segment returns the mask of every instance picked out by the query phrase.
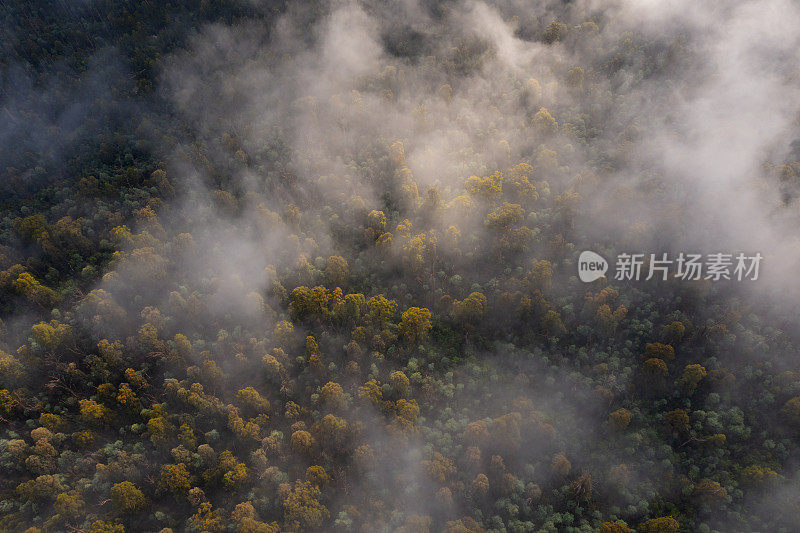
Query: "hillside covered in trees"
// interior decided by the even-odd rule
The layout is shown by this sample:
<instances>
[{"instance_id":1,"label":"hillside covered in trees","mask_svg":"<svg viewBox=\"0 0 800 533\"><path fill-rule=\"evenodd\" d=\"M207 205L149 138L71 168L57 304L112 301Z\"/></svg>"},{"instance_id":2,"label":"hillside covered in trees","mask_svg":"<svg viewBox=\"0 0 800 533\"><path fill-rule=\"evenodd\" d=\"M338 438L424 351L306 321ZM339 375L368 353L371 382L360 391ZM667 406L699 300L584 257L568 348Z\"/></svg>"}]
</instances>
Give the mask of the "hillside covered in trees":
<instances>
[{"instance_id":1,"label":"hillside covered in trees","mask_svg":"<svg viewBox=\"0 0 800 533\"><path fill-rule=\"evenodd\" d=\"M791 0L739 0L732 2L410 0L382 1L151 0L0 1L0 532L316 532L795 532L800 528L800 373L798 195L800 176L800 7ZM656 259L682 254L763 256L758 274L655 277ZM609 261L607 274L587 283L579 278L579 255L588 249ZM624 254L642 254L641 276L614 275Z\"/></svg>"}]
</instances>

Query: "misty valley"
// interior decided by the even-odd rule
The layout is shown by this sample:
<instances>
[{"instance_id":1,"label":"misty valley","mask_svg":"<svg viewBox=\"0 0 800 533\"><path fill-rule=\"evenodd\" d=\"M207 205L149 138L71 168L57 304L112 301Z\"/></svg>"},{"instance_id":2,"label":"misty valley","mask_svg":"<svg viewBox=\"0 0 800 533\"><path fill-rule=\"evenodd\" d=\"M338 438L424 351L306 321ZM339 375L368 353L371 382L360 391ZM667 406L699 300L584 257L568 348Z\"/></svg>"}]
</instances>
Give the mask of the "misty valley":
<instances>
[{"instance_id":1,"label":"misty valley","mask_svg":"<svg viewBox=\"0 0 800 533\"><path fill-rule=\"evenodd\" d=\"M730 2L423 0L384 1L147 0L0 0L0 532L48 533L309 532L501 533L549 532L652 533L800 532L800 279L800 5L791 0L735 0Z\"/></svg>"}]
</instances>

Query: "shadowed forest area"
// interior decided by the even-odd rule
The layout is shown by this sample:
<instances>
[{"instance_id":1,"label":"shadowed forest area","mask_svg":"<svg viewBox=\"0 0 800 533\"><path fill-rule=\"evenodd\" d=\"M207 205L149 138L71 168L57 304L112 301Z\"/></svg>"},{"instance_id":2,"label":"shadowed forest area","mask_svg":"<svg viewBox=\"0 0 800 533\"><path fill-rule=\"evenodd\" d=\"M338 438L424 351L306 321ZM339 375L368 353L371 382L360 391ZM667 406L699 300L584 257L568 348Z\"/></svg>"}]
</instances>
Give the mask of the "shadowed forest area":
<instances>
[{"instance_id":1,"label":"shadowed forest area","mask_svg":"<svg viewBox=\"0 0 800 533\"><path fill-rule=\"evenodd\" d=\"M122 0L0 1L0 532L301 532L794 532L800 528L800 309L800 205L800 6L791 0L737 0L732 2L409 0L398 1ZM684 253L763 255L758 279L648 277L655 257ZM587 249L609 260L607 275L586 284L578 278L579 255ZM615 276L615 257L644 253L640 280Z\"/></svg>"}]
</instances>

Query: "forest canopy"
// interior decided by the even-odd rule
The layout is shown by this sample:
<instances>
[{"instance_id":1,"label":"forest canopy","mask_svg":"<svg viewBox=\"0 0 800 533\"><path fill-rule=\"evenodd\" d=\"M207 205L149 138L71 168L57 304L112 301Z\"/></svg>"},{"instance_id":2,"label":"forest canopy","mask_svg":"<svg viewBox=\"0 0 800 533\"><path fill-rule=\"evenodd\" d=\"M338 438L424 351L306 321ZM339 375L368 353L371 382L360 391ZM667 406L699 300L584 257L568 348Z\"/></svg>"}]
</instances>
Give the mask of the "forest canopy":
<instances>
[{"instance_id":1,"label":"forest canopy","mask_svg":"<svg viewBox=\"0 0 800 533\"><path fill-rule=\"evenodd\" d=\"M800 187L800 7L790 0L738 0L725 5L635 0L544 2L434 0L303 2L235 0L5 2L0 9L0 531L36 533L388 531L411 532L793 532L800 522L800 372L798 198ZM731 276L653 274L662 260L690 254L730 261ZM590 283L578 277L585 250L608 262ZM641 255L643 276L615 276L615 258ZM760 268L736 277L736 256L761 259Z\"/></svg>"}]
</instances>

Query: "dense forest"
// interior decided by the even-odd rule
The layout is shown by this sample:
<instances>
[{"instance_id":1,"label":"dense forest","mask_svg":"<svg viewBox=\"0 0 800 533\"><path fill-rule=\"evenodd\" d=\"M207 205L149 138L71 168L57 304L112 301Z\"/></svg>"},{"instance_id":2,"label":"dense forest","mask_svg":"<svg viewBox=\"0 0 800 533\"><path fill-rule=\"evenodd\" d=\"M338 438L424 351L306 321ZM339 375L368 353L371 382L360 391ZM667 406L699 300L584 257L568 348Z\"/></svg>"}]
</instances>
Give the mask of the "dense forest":
<instances>
[{"instance_id":1,"label":"dense forest","mask_svg":"<svg viewBox=\"0 0 800 533\"><path fill-rule=\"evenodd\" d=\"M0 0L0 531L35 532L538 532L666 533L800 530L800 309L800 237L800 8L794 0L678 1L357 0L292 2L249 0ZM616 276L616 257L642 253L642 273L653 273L655 259L684 253L764 256L757 276ZM609 260L608 273L589 283L579 280L579 255L587 249Z\"/></svg>"}]
</instances>

